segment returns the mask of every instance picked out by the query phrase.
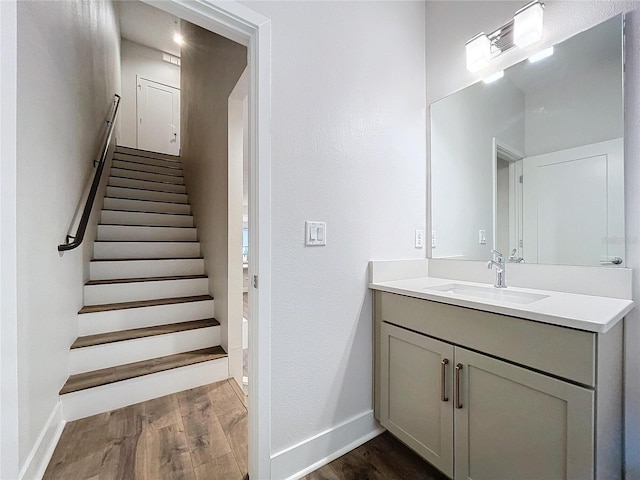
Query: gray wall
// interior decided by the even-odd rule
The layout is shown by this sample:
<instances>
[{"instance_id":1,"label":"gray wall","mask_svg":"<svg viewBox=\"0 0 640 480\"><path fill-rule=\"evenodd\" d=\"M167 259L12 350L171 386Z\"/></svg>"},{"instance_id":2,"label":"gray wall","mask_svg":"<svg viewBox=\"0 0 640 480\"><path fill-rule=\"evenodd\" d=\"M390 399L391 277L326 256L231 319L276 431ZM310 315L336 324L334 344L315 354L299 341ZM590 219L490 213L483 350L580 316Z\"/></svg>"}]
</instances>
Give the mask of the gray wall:
<instances>
[{"instance_id":1,"label":"gray wall","mask_svg":"<svg viewBox=\"0 0 640 480\"><path fill-rule=\"evenodd\" d=\"M228 157L228 98L246 66L247 52L246 47L182 20L181 31L186 43L182 48L181 95L181 154L187 187L209 280L209 287L215 303L215 317L222 325L222 345L229 354L230 366L242 365L242 348L240 335L229 335L229 321L242 321L241 277L237 276L238 289L230 288L230 265L241 265L241 243L229 241L229 224L234 223L228 212L235 208L241 212L242 198L240 186L239 198L230 198L230 192L236 192L229 184L230 172ZM236 220L241 230L241 213Z\"/></svg>"}]
</instances>

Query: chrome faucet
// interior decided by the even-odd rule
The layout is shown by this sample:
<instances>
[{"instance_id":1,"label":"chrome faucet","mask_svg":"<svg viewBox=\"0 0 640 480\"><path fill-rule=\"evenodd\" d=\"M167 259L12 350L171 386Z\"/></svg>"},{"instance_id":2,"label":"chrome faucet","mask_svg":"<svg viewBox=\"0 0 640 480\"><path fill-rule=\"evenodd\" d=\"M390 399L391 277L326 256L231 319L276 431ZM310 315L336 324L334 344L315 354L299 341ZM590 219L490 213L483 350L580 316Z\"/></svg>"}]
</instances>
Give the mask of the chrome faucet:
<instances>
[{"instance_id":1,"label":"chrome faucet","mask_svg":"<svg viewBox=\"0 0 640 480\"><path fill-rule=\"evenodd\" d=\"M525 262L524 258L520 256L516 256L517 250L518 249L513 249L508 259L509 262L514 263L523 263Z\"/></svg>"},{"instance_id":2,"label":"chrome faucet","mask_svg":"<svg viewBox=\"0 0 640 480\"><path fill-rule=\"evenodd\" d=\"M496 272L496 280L494 284L494 288L506 288L505 277L505 260L503 255L499 252L493 249L492 248L491 252L494 258L487 263L487 268L490 269L495 268Z\"/></svg>"}]
</instances>

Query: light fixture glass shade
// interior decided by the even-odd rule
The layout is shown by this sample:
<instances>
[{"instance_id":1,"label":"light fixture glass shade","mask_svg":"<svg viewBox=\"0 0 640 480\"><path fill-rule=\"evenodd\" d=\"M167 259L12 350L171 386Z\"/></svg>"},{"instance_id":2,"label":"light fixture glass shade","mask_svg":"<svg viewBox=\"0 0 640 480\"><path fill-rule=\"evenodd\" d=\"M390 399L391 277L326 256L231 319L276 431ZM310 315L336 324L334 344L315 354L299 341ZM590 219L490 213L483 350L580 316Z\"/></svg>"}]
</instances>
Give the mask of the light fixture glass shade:
<instances>
[{"instance_id":1,"label":"light fixture glass shade","mask_svg":"<svg viewBox=\"0 0 640 480\"><path fill-rule=\"evenodd\" d=\"M519 10L514 16L514 31L513 29L514 42L518 47L523 48L536 42L542 38L543 18L543 5L536 1Z\"/></svg>"},{"instance_id":2,"label":"light fixture glass shade","mask_svg":"<svg viewBox=\"0 0 640 480\"><path fill-rule=\"evenodd\" d=\"M467 42L466 45L466 63L467 69L471 72L475 72L488 65L491 57L490 46L490 41L485 33L481 33Z\"/></svg>"}]
</instances>

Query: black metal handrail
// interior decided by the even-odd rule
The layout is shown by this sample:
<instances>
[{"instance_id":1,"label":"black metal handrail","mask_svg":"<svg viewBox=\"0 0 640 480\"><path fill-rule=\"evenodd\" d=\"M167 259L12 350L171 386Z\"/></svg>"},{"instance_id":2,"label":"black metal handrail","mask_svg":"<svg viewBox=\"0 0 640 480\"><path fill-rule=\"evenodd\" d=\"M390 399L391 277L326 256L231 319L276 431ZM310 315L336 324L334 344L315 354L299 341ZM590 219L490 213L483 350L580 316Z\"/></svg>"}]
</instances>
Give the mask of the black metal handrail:
<instances>
[{"instance_id":1,"label":"black metal handrail","mask_svg":"<svg viewBox=\"0 0 640 480\"><path fill-rule=\"evenodd\" d=\"M77 247L82 243L89 220L97 191L99 186L113 131L114 124L117 116L121 96L115 93L111 114L106 122L107 127L101 151L100 157L93 161L96 170L87 200L75 235L66 235L66 243L58 245L58 251L66 251L71 250Z\"/></svg>"}]
</instances>

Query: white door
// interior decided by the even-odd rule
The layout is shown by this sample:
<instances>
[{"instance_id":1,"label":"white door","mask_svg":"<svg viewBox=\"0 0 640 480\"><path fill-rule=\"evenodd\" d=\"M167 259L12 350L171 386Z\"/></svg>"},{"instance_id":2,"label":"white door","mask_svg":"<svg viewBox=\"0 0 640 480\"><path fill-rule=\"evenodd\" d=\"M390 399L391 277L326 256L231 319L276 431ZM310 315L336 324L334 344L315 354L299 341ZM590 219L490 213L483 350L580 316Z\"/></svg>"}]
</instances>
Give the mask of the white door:
<instances>
[{"instance_id":1,"label":"white door","mask_svg":"<svg viewBox=\"0 0 640 480\"><path fill-rule=\"evenodd\" d=\"M138 120L137 137L138 149L174 155L179 155L180 141L180 90L176 88L152 81L138 76L137 101L137 112Z\"/></svg>"},{"instance_id":2,"label":"white door","mask_svg":"<svg viewBox=\"0 0 640 480\"><path fill-rule=\"evenodd\" d=\"M523 244L522 255L527 263L598 266L612 260L616 257L624 258L624 206L623 147L622 138L526 158L523 162Z\"/></svg>"}]
</instances>

